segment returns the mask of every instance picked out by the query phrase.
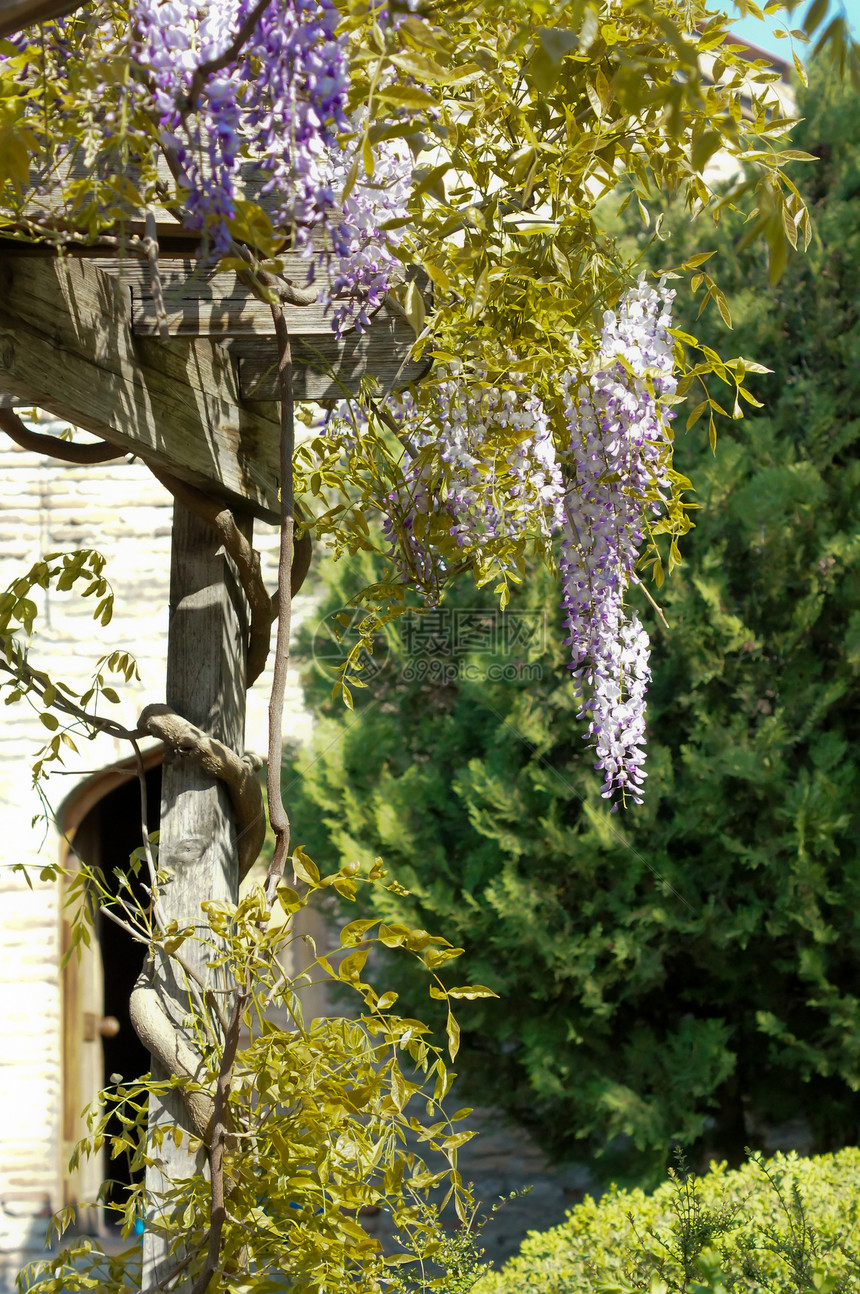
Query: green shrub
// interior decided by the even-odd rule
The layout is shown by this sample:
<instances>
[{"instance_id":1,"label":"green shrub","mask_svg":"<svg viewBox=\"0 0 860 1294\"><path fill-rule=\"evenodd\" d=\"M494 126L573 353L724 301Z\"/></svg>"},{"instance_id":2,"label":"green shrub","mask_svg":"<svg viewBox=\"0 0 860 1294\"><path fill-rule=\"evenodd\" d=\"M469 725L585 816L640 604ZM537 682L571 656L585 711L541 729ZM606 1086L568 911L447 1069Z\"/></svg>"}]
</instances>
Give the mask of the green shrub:
<instances>
[{"instance_id":1,"label":"green shrub","mask_svg":"<svg viewBox=\"0 0 860 1294\"><path fill-rule=\"evenodd\" d=\"M700 1178L678 1174L651 1194L613 1188L597 1203L590 1196L570 1212L567 1222L545 1233L530 1233L516 1257L480 1282L478 1294L513 1294L533 1290L545 1294L577 1294L582 1291L616 1294L631 1290L650 1290L651 1294L760 1291L836 1294L860 1289L860 1149L848 1148L834 1154L801 1160L794 1152L765 1161L756 1158L735 1171L718 1164Z\"/></svg>"}]
</instances>

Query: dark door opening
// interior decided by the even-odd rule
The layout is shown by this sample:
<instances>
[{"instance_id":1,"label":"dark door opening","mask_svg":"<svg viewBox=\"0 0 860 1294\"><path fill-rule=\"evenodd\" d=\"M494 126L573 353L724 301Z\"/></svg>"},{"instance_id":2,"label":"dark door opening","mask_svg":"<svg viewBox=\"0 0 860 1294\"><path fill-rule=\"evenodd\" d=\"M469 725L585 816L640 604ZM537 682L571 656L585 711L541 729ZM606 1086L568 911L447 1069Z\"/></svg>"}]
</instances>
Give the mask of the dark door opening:
<instances>
[{"instance_id":1,"label":"dark door opening","mask_svg":"<svg viewBox=\"0 0 860 1294\"><path fill-rule=\"evenodd\" d=\"M98 1026L102 1050L101 1087L114 1087L119 1079L130 1082L148 1073L151 1058L134 1031L129 1014L129 998L143 964L144 947L127 932L100 913L96 924L103 982L102 1018ZM149 901L144 886L147 879L145 863L136 876L130 865L131 855L141 847L141 810L139 782L133 776L100 798L84 817L75 833L75 851L85 862L100 867L109 890L146 909ZM123 1153L112 1159L109 1140L103 1164L105 1178L103 1222L112 1230L121 1224L120 1212L140 1175L131 1171L129 1155ZM158 763L146 772L149 831L159 830L161 767ZM124 1127L115 1115L108 1124L108 1138L121 1135ZM131 892L121 883L120 876L127 878Z\"/></svg>"}]
</instances>

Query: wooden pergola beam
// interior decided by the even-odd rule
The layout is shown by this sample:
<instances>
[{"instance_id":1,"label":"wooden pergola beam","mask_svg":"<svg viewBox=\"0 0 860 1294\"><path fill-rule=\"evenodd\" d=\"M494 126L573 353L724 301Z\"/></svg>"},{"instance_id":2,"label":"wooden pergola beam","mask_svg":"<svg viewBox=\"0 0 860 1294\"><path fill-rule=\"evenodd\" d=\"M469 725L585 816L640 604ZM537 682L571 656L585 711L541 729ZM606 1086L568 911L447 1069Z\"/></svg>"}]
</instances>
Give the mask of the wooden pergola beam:
<instances>
[{"instance_id":1,"label":"wooden pergola beam","mask_svg":"<svg viewBox=\"0 0 860 1294\"><path fill-rule=\"evenodd\" d=\"M39 407L262 519L277 523L279 479L277 357L271 311L230 276L200 269L189 257L164 257L160 263L168 337L162 340L148 266L135 260L47 255L4 247L0 251L0 407L27 405ZM369 330L335 337L328 312L318 303L286 310L293 346L295 400L333 402L358 393L361 382L371 374L383 393L423 378L431 361L410 359L415 334L388 301L374 315ZM289 269L297 279L305 270L305 262L293 254Z\"/></svg>"},{"instance_id":2,"label":"wooden pergola beam","mask_svg":"<svg viewBox=\"0 0 860 1294\"><path fill-rule=\"evenodd\" d=\"M0 259L0 387L7 395L42 408L88 430L195 485L227 497L268 522L278 521L278 422L241 404L233 360L212 340L172 342L169 347L133 335L130 293L116 279L86 259L3 255Z\"/></svg>"}]
</instances>

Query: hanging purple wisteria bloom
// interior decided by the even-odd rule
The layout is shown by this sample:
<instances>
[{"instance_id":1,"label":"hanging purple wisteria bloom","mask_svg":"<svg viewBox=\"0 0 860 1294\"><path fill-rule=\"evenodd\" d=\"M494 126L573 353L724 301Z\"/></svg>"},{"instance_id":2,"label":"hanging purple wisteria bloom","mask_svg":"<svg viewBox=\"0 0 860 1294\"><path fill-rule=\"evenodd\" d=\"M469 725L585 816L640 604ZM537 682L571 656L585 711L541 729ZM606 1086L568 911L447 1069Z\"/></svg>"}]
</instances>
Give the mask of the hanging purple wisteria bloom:
<instances>
[{"instance_id":1,"label":"hanging purple wisteria bloom","mask_svg":"<svg viewBox=\"0 0 860 1294\"><path fill-rule=\"evenodd\" d=\"M193 102L188 102L198 67L223 57L255 6L248 0L219 0L202 7L184 0L136 0L134 14L138 59L149 75L164 137L173 143L189 189L190 225L209 234L215 254L223 254L229 244L228 222L235 216L240 149L257 165L274 195L274 220L294 223L300 241L309 222L324 216L335 202L324 170L336 130L348 127L343 113L349 84L343 43L335 36L338 14L330 0L274 0L261 14L235 60L204 81Z\"/></svg>"},{"instance_id":2,"label":"hanging purple wisteria bloom","mask_svg":"<svg viewBox=\"0 0 860 1294\"><path fill-rule=\"evenodd\" d=\"M648 636L639 618L624 605L651 518L662 513L672 494L668 398L676 391L670 311L674 293L641 282L624 294L615 311L605 312L599 351L588 375L572 370L561 380L568 448L558 457L550 414L538 391L518 379L513 355L505 387L490 384L486 373L471 371L468 381L455 361L442 372L421 402L407 392L386 402L401 431L401 477L384 500L383 532L404 580L423 589L426 599L436 601L452 568L464 557L479 571L516 574L515 550L504 543L531 534L548 540L561 535L560 569L575 691L604 782L603 797L641 803L645 769L645 698L650 677ZM344 437L345 419L336 417L328 424L350 457L364 434L361 422Z\"/></svg>"},{"instance_id":3,"label":"hanging purple wisteria bloom","mask_svg":"<svg viewBox=\"0 0 860 1294\"><path fill-rule=\"evenodd\" d=\"M410 577L423 585L427 596L436 597L441 572L421 534L421 519L436 514L448 518L448 533L458 549L477 554L494 540L520 537L529 528L549 538L562 525L564 488L547 411L538 394L522 385L515 389L467 383L453 369L434 385L432 407L420 409L410 395L389 401L393 412L407 432L402 484L388 495L384 531L392 544L392 556L399 549ZM510 559L498 558L498 571L508 569Z\"/></svg>"},{"instance_id":4,"label":"hanging purple wisteria bloom","mask_svg":"<svg viewBox=\"0 0 860 1294\"><path fill-rule=\"evenodd\" d=\"M372 178L360 166L347 193L347 185L353 161L352 153L334 146L329 152L326 171L333 194L338 195L340 218L331 230L328 266L331 277L330 295L323 301L332 310L332 327L339 335L353 327L361 331L370 326L369 313L378 309L392 282L402 274L402 268L393 251L402 238L411 184L411 167L408 149L402 141L381 140L374 149L374 168ZM357 137L362 134L360 121L353 127Z\"/></svg>"},{"instance_id":5,"label":"hanging purple wisteria bloom","mask_svg":"<svg viewBox=\"0 0 860 1294\"><path fill-rule=\"evenodd\" d=\"M252 166L262 183L260 194L276 227L290 227L294 247L308 255L308 282L314 280L316 261L323 260L332 274L332 288L321 290L320 299L331 308L333 330L369 326L368 312L377 309L399 266L391 250L399 238L395 225L404 218L411 168L395 142L377 145L373 178L359 171L346 192L353 154L340 148L340 136L362 137L362 127L345 116L349 79L344 39L336 34L339 15L331 0L273 0L260 14L234 60L198 84L195 74L204 64L222 59L255 8L251 0L219 0L202 7L185 0L136 0L134 15L138 59L151 82L163 140L173 148L188 190L188 224L207 235L213 255L222 256L230 247L230 222L237 214L240 166Z\"/></svg>"},{"instance_id":6,"label":"hanging purple wisteria bloom","mask_svg":"<svg viewBox=\"0 0 860 1294\"><path fill-rule=\"evenodd\" d=\"M570 374L566 386L565 412L570 432L570 489L566 499L560 567L575 686L597 757L596 768L604 773L604 798L619 794L641 804L645 753L645 697L650 676L648 636L638 618L624 607L624 595L635 574L649 509L656 514L668 488L669 443L660 399L675 392L672 340L668 333L672 292L654 290L643 282L623 295L616 312L606 311L597 369L587 380Z\"/></svg>"}]
</instances>

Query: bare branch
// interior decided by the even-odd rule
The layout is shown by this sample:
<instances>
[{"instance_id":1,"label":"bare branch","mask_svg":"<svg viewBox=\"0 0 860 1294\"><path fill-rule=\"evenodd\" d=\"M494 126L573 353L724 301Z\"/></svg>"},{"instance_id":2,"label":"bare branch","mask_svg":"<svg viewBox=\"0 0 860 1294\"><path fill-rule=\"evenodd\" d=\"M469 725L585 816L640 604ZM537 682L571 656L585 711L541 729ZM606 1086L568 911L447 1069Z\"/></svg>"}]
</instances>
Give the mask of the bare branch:
<instances>
[{"instance_id":1,"label":"bare branch","mask_svg":"<svg viewBox=\"0 0 860 1294\"><path fill-rule=\"evenodd\" d=\"M160 337L165 340L170 338L159 260L159 247L155 214L152 209L147 209L145 220L145 233L143 245L149 267L151 287Z\"/></svg>"},{"instance_id":2,"label":"bare branch","mask_svg":"<svg viewBox=\"0 0 860 1294\"><path fill-rule=\"evenodd\" d=\"M222 1231L226 1217L224 1173L224 1147L229 1134L228 1103L234 1065L238 1046L242 1015L249 997L248 989L242 989L237 994L226 1036L224 1049L216 1084L209 1155L211 1204L208 1253L200 1275L193 1285L191 1294L205 1294L212 1277L218 1269Z\"/></svg>"},{"instance_id":3,"label":"bare branch","mask_svg":"<svg viewBox=\"0 0 860 1294\"><path fill-rule=\"evenodd\" d=\"M193 109L197 97L203 88L208 77L224 69L236 59L257 25L260 18L272 0L259 0L247 15L230 45L219 55L202 63L195 69L189 89L188 96L189 107Z\"/></svg>"},{"instance_id":4,"label":"bare branch","mask_svg":"<svg viewBox=\"0 0 860 1294\"><path fill-rule=\"evenodd\" d=\"M140 729L166 743L169 748L184 756L196 759L205 773L223 782L229 794L236 821L240 879L244 878L258 856L265 837L265 817L258 775L260 760L249 755L241 757L223 743L201 730L164 704L150 704L142 711L139 722Z\"/></svg>"},{"instance_id":5,"label":"bare branch","mask_svg":"<svg viewBox=\"0 0 860 1294\"><path fill-rule=\"evenodd\" d=\"M135 737L141 735L139 730L129 730L113 720L99 717L88 712L58 689L51 707L80 720L93 730L124 740L133 741ZM17 648L17 659L15 668L0 654L0 669L18 679L25 681L30 689L36 693L41 699L48 684L28 665L21 649ZM5 649L10 635L0 635L0 647Z\"/></svg>"},{"instance_id":6,"label":"bare branch","mask_svg":"<svg viewBox=\"0 0 860 1294\"><path fill-rule=\"evenodd\" d=\"M158 925L162 927L167 923L158 895L158 883L157 872L149 838L148 817L148 797L146 781L146 771L141 750L137 740L132 737L131 742L134 752L139 789L141 812L141 827L142 845L147 865L150 883L150 892L153 908L153 914Z\"/></svg>"},{"instance_id":7,"label":"bare branch","mask_svg":"<svg viewBox=\"0 0 860 1294\"><path fill-rule=\"evenodd\" d=\"M129 1015L133 1028L145 1047L160 1063L169 1075L186 1078L193 1084L200 1084L205 1081L202 1058L186 1040L166 1013L157 989L153 987L145 970L138 978L129 1000ZM215 1105L212 1095L203 1086L182 1086L179 1090L194 1132L209 1147L213 1138Z\"/></svg>"},{"instance_id":8,"label":"bare branch","mask_svg":"<svg viewBox=\"0 0 860 1294\"><path fill-rule=\"evenodd\" d=\"M134 941L145 945L149 943L149 937L148 933L135 928L130 923L123 921L108 905L100 905L99 912L110 920L130 936Z\"/></svg>"},{"instance_id":9,"label":"bare branch","mask_svg":"<svg viewBox=\"0 0 860 1294\"><path fill-rule=\"evenodd\" d=\"M249 269L236 271L238 280L260 299L272 304L272 293L281 302L295 306L305 306L313 304L318 300L319 292L317 287L299 288L289 280L272 274L253 264L253 259L249 249L242 244L231 240L230 253L246 261Z\"/></svg>"},{"instance_id":10,"label":"bare branch","mask_svg":"<svg viewBox=\"0 0 860 1294\"><path fill-rule=\"evenodd\" d=\"M58 437L33 431L26 426L19 416L10 409L0 409L0 427L15 443L27 450L48 455L62 461L78 464L96 464L115 460L126 456L128 451L111 446L104 442L81 444L66 441Z\"/></svg>"}]
</instances>

